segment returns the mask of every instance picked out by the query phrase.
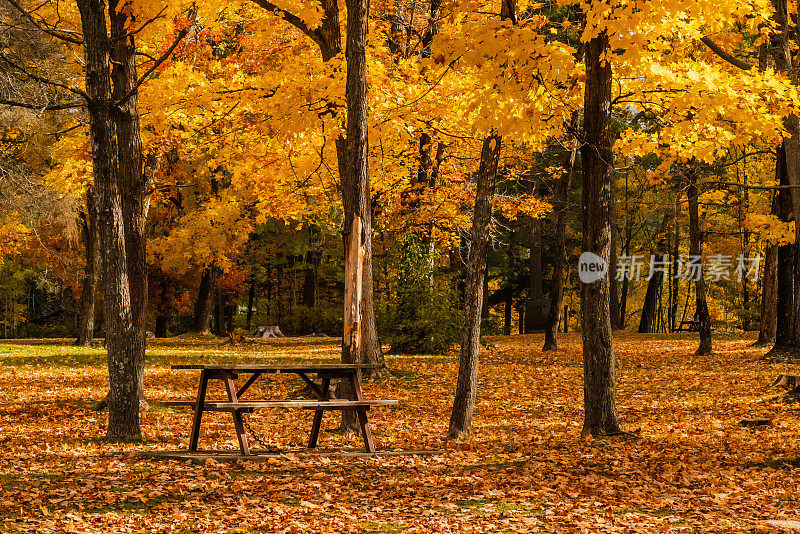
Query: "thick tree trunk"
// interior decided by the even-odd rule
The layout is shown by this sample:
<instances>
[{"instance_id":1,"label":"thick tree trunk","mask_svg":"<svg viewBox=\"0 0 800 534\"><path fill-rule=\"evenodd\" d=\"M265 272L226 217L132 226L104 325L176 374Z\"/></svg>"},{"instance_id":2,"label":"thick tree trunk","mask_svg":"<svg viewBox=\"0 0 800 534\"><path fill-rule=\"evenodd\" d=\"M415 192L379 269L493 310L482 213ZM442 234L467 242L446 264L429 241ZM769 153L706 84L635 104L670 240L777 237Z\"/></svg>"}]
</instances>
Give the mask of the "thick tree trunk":
<instances>
[{"instance_id":1,"label":"thick tree trunk","mask_svg":"<svg viewBox=\"0 0 800 534\"><path fill-rule=\"evenodd\" d=\"M206 334L210 332L210 326L213 308L212 299L215 286L216 272L216 267L212 265L203 270L197 298L195 302L193 322L193 332Z\"/></svg>"},{"instance_id":2,"label":"thick tree trunk","mask_svg":"<svg viewBox=\"0 0 800 534\"><path fill-rule=\"evenodd\" d=\"M216 300L216 304L214 308L215 315L214 322L215 331L216 335L223 337L227 336L226 307L225 305L226 301L225 295L219 287L218 285L215 292Z\"/></svg>"},{"instance_id":3,"label":"thick tree trunk","mask_svg":"<svg viewBox=\"0 0 800 534\"><path fill-rule=\"evenodd\" d=\"M116 129L118 158L118 177L123 211L128 278L130 287L131 309L134 325L134 335L130 342L135 358L139 398L144 398L144 371L148 288L145 233L147 212L145 201L146 184L143 169L142 144L139 121L138 96L136 92L137 76L134 36L126 26L130 20L117 0L110 0L109 7L112 45L110 49L113 88L112 97L118 103L128 96L127 100L114 107L114 121Z\"/></svg>"},{"instance_id":4,"label":"thick tree trunk","mask_svg":"<svg viewBox=\"0 0 800 534\"><path fill-rule=\"evenodd\" d=\"M763 273L761 299L761 311L759 335L755 345L765 345L774 344L776 336L777 321L778 251L778 245L771 244L766 247Z\"/></svg>"},{"instance_id":5,"label":"thick tree trunk","mask_svg":"<svg viewBox=\"0 0 800 534\"><path fill-rule=\"evenodd\" d=\"M157 315L155 322L155 329L154 334L156 338L164 338L168 337L168 331L169 317L162 315Z\"/></svg>"},{"instance_id":6,"label":"thick tree trunk","mask_svg":"<svg viewBox=\"0 0 800 534\"><path fill-rule=\"evenodd\" d=\"M586 81L584 104L584 141L581 147L583 174L583 204L582 208L583 252L593 252L607 263L610 259L611 231L611 182L612 144L610 123L612 70L610 63L603 58L610 52L607 32L603 32L585 45ZM584 373L584 422L582 434L597 436L619 434L623 432L617 413L615 398L616 384L615 366L610 317L610 279L612 275L610 268L603 277L591 284L581 284L581 314Z\"/></svg>"},{"instance_id":7,"label":"thick tree trunk","mask_svg":"<svg viewBox=\"0 0 800 534\"><path fill-rule=\"evenodd\" d=\"M364 234L364 256L362 286L362 340L361 361L381 367L364 372L366 378L376 378L382 376L387 372L386 365L379 337L377 332L373 292L374 280L373 275L371 217L371 212L367 217L363 217L366 227ZM367 182L366 198L370 199L369 186Z\"/></svg>"},{"instance_id":8,"label":"thick tree trunk","mask_svg":"<svg viewBox=\"0 0 800 534\"><path fill-rule=\"evenodd\" d=\"M92 346L95 323L95 300L100 268L100 257L98 244L97 207L94 193L90 188L87 192L86 205L86 211L81 221L81 225L84 239L86 264L85 265L78 324L78 336L75 344L81 346Z\"/></svg>"},{"instance_id":9,"label":"thick tree trunk","mask_svg":"<svg viewBox=\"0 0 800 534\"><path fill-rule=\"evenodd\" d=\"M578 147L578 142L574 141L573 146L559 181L555 205L557 215L555 232L553 278L550 295L551 306L545 331L545 337L543 351L558 350L558 335L561 318L561 312L565 281L566 256L567 252L566 245L566 231L568 214L569 196L575 159ZM577 117L573 117L573 127L577 127Z\"/></svg>"},{"instance_id":10,"label":"thick tree trunk","mask_svg":"<svg viewBox=\"0 0 800 534\"><path fill-rule=\"evenodd\" d=\"M456 439L468 438L470 434L477 390L478 364L482 305L483 301L483 281L485 270L493 199L501 145L501 137L493 134L484 139L477 179L477 185L472 227L472 240L470 249L464 301L461 352L455 397L449 425L448 437Z\"/></svg>"},{"instance_id":11,"label":"thick tree trunk","mask_svg":"<svg viewBox=\"0 0 800 534\"><path fill-rule=\"evenodd\" d=\"M126 243L121 194L116 174L117 160L117 148L112 113L112 108L109 51L111 47L106 21L105 4L98 0L77 0L83 30L86 90L90 99L88 103L93 171L98 207L98 218L104 299L106 339L110 385L108 399L109 412L107 434L108 440L127 440L140 438L139 415L139 382L137 378L139 357L127 269Z\"/></svg>"},{"instance_id":12,"label":"thick tree trunk","mask_svg":"<svg viewBox=\"0 0 800 534\"><path fill-rule=\"evenodd\" d=\"M711 326L711 320L706 298L706 281L701 274L695 281L696 299L695 317L699 322L699 329L700 343L694 355L706 355L711 353L712 349ZM689 184L687 190L689 209L689 224L690 256L702 257L702 247L703 239L699 217L699 190L697 186L697 175L694 169L690 167L688 175Z\"/></svg>"},{"instance_id":13,"label":"thick tree trunk","mask_svg":"<svg viewBox=\"0 0 800 534\"><path fill-rule=\"evenodd\" d=\"M794 299L795 285L794 266L796 262L796 246L791 244L785 244L778 247L777 258L776 333L774 346L768 354L773 355L784 352L790 349L792 336L791 331L794 320ZM789 222L793 217L791 194L785 189L781 189L778 194L778 214L780 221ZM785 152L785 143L778 148L776 162L776 181L781 185L788 185Z\"/></svg>"},{"instance_id":14,"label":"thick tree trunk","mask_svg":"<svg viewBox=\"0 0 800 534\"><path fill-rule=\"evenodd\" d=\"M368 0L346 0L347 14L347 40L345 54L347 67L346 86L347 119L346 138L338 137L337 142L345 219L344 224L345 274L344 329L341 357L342 363L357 363L361 362L364 270L366 247L369 243L370 223L368 148L368 97L366 51L368 35ZM358 432L357 416L353 410L342 411L341 430ZM345 398L354 399L355 393L348 383L341 391ZM370 290L373 284L370 277Z\"/></svg>"}]
</instances>

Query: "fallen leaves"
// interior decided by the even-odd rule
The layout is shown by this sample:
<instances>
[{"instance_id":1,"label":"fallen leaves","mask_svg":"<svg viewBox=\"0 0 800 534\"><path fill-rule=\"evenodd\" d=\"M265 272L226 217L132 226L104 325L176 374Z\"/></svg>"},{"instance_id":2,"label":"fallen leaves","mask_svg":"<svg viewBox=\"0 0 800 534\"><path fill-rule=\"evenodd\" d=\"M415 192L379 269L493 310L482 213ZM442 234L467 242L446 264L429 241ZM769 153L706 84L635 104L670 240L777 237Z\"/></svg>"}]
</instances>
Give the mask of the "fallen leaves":
<instances>
[{"instance_id":1,"label":"fallen leaves","mask_svg":"<svg viewBox=\"0 0 800 534\"><path fill-rule=\"evenodd\" d=\"M492 338L493 349L482 354L479 396L472 440L462 443L444 440L457 367L457 357L396 356L389 362L396 375L365 384L366 396L401 399L401 407L370 411L377 445L383 451L433 450L435 454L358 459L336 455L311 457L289 453L260 463L251 461L191 463L145 459L134 455L137 451L186 449L191 411L157 406L159 400L193 397L197 375L168 370L176 361L302 361L337 356L337 340L314 341L313 353L295 339L268 346L232 348L199 340L154 342L148 355L147 386L153 407L142 415L144 444L110 445L103 441L105 415L91 411L91 400L103 397L106 386L103 350L50 345L0 345L0 443L0 530L48 532L531 532L788 532L797 519L800 485L797 481L800 407L770 399L769 385L777 374L794 371L787 366L763 363L749 340L732 339L716 341L717 352L708 358L693 357L695 343L690 335L675 338L623 334L617 338L619 410L627 430L636 432L638 439L580 439L582 415L580 336L567 334L558 353L540 353L541 335ZM274 447L302 447L310 428L310 413L267 410L247 415L252 428ZM237 449L228 414L208 414L200 447ZM323 432L320 445L329 449L359 450L359 438ZM264 385L274 397L285 396L300 385L280 376ZM740 420L772 419L773 426L740 427ZM323 429L338 426L337 416L325 414Z\"/></svg>"}]
</instances>

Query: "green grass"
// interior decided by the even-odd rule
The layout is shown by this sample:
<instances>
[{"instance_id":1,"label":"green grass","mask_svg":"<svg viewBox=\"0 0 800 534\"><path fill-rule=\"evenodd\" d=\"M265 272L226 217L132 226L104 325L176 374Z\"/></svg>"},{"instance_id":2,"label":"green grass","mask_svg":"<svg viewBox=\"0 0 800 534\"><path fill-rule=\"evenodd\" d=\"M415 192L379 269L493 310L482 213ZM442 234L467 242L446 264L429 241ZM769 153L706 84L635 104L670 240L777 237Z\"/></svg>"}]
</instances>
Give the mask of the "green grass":
<instances>
[{"instance_id":1,"label":"green grass","mask_svg":"<svg viewBox=\"0 0 800 534\"><path fill-rule=\"evenodd\" d=\"M398 523L388 522L369 521L367 522L361 522L359 526L362 532L371 533L384 533L401 532L405 530L404 526Z\"/></svg>"}]
</instances>

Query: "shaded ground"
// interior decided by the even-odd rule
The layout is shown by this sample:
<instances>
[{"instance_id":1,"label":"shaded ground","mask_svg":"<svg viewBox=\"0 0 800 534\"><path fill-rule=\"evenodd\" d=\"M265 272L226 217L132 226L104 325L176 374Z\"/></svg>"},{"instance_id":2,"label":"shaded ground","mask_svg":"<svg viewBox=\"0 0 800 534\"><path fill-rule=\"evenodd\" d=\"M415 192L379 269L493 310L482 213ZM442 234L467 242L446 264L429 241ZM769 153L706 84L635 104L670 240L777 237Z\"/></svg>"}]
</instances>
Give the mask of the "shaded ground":
<instances>
[{"instance_id":1,"label":"shaded ground","mask_svg":"<svg viewBox=\"0 0 800 534\"><path fill-rule=\"evenodd\" d=\"M366 459L286 456L263 463L202 464L140 459L134 451L186 448L191 414L185 409L152 408L143 415L143 445L107 445L102 442L105 414L91 411L92 402L105 396L105 351L61 345L0 344L0 532L531 532L771 532L764 520L798 520L799 406L778 404L775 391L766 388L778 373L800 374L795 367L760 362L764 349L749 348L750 338L716 342L717 352L706 359L691 356L696 344L691 334L674 337L622 334L615 341L619 363L618 407L627 429L639 435L639 439L581 440L582 388L579 334L566 334L561 352L541 354L541 335L491 338L482 356L479 398L472 442L454 443L445 440L458 357L391 357L394 376L365 384L366 396L400 399L402 406L371 411L377 446L384 450L436 449L439 455ZM214 341L181 339L153 342L148 351L147 388L151 401L193 397L196 372L168 370L171 363L276 360L296 362L337 358L339 340L294 338L235 348ZM301 447L310 427L310 413L264 410L248 416L249 423L266 442L277 447ZM229 414L209 414L200 447L236 449ZM282 376L269 379L270 395L281 398L302 387L298 379ZM323 433L321 446L357 451L359 438ZM737 426L741 419L758 417L774 420L771 427L748 429ZM327 416L322 428L336 426L336 415Z\"/></svg>"}]
</instances>

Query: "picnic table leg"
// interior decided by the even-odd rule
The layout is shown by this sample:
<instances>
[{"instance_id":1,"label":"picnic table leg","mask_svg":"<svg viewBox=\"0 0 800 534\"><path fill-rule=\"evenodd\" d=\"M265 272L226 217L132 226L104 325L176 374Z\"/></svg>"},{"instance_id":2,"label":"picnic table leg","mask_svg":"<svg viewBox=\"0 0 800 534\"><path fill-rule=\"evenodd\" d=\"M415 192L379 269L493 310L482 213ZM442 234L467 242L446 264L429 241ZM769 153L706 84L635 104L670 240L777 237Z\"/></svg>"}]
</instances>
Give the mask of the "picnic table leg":
<instances>
[{"instance_id":1,"label":"picnic table leg","mask_svg":"<svg viewBox=\"0 0 800 534\"><path fill-rule=\"evenodd\" d=\"M236 432L241 452L244 457L250 454L241 413L238 409L232 412ZM238 402L237 391L233 377L231 373L225 373L224 379L229 402L235 403Z\"/></svg>"},{"instance_id":2,"label":"picnic table leg","mask_svg":"<svg viewBox=\"0 0 800 534\"><path fill-rule=\"evenodd\" d=\"M189 451L191 452L196 451L199 438L200 427L206 394L208 379L208 375L206 370L202 370L199 383L194 416L193 424L190 436Z\"/></svg>"},{"instance_id":3,"label":"picnic table leg","mask_svg":"<svg viewBox=\"0 0 800 534\"><path fill-rule=\"evenodd\" d=\"M367 414L368 407L357 408L357 412L362 434L364 438L366 452L375 452L375 448L373 439L368 421Z\"/></svg>"},{"instance_id":4,"label":"picnic table leg","mask_svg":"<svg viewBox=\"0 0 800 534\"><path fill-rule=\"evenodd\" d=\"M368 420L367 413L368 407L356 408L356 412L359 422L362 434L364 439L366 452L375 452L374 442ZM355 394L356 400L361 401L363 400L363 396L360 384L360 371L356 371L350 375L350 381Z\"/></svg>"},{"instance_id":5,"label":"picnic table leg","mask_svg":"<svg viewBox=\"0 0 800 534\"><path fill-rule=\"evenodd\" d=\"M323 419L324 410L315 410L315 414L313 420L311 432L309 440L308 448L315 448L317 445L318 438L321 427L322 417ZM322 393L321 400L329 400L330 378L322 378Z\"/></svg>"}]
</instances>

